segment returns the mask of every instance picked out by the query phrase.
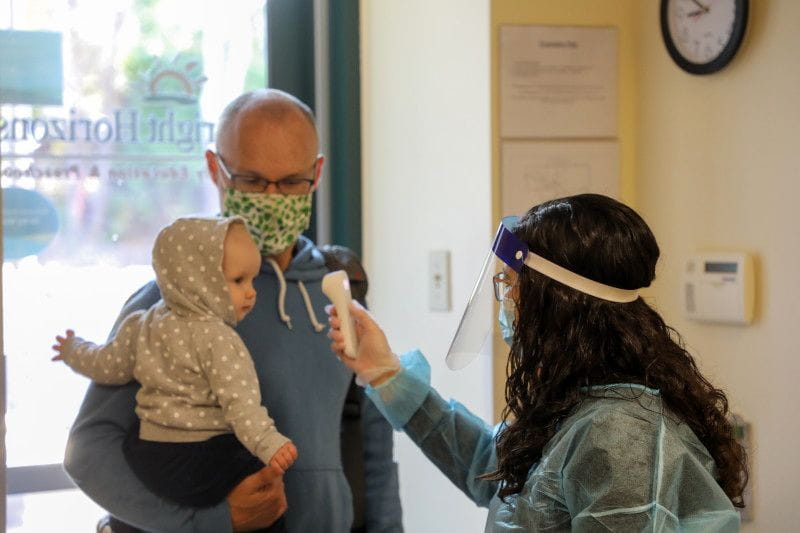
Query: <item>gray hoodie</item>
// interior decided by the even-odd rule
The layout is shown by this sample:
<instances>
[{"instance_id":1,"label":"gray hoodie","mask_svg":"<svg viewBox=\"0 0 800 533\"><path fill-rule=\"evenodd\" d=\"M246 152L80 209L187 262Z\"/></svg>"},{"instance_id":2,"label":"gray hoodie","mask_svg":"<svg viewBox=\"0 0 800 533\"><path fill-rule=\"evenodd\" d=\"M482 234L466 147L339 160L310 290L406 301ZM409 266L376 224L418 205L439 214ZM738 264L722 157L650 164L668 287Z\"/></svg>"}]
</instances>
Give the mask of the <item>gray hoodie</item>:
<instances>
[{"instance_id":1,"label":"gray hoodie","mask_svg":"<svg viewBox=\"0 0 800 533\"><path fill-rule=\"evenodd\" d=\"M239 217L180 218L159 233L153 248L153 266L163 299L145 311L138 311L127 316L109 343L99 346L76 337L63 353L65 362L76 371L101 384L118 385L136 379L142 386L136 396L136 412L141 421L140 436L144 440L167 442L198 442L232 431L247 449L266 464L280 447L290 441L276 430L274 423L261 403L260 387L250 354L233 327L236 321L230 295L222 271L223 243L230 224L244 222Z\"/></svg>"}]
</instances>

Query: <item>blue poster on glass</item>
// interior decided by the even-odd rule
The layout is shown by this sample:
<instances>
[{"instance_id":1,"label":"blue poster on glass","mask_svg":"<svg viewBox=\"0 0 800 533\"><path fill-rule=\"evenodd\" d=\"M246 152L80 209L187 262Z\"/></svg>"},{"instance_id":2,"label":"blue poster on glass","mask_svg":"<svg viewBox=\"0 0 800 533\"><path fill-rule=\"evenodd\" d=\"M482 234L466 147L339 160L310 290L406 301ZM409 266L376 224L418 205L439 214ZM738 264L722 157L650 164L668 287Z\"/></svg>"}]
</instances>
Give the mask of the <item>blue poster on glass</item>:
<instances>
[{"instance_id":1,"label":"blue poster on glass","mask_svg":"<svg viewBox=\"0 0 800 533\"><path fill-rule=\"evenodd\" d=\"M63 80L62 37L60 33L43 31L0 30L0 104L57 105L62 105L63 97Z\"/></svg>"},{"instance_id":2,"label":"blue poster on glass","mask_svg":"<svg viewBox=\"0 0 800 533\"><path fill-rule=\"evenodd\" d=\"M37 254L43 250L51 243L58 231L59 223L58 215L52 203L45 197L36 191L13 187L2 189L2 196L3 260L15 260L27 256Z\"/></svg>"}]
</instances>

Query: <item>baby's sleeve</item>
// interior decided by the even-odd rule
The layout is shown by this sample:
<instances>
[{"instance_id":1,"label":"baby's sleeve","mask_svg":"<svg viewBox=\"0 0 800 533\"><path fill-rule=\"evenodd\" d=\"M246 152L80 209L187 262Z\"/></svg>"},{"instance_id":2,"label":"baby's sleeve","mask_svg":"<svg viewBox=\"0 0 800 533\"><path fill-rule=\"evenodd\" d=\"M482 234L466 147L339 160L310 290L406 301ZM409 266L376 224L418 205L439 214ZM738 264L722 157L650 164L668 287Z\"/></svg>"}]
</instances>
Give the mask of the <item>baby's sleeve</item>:
<instances>
[{"instance_id":1,"label":"baby's sleeve","mask_svg":"<svg viewBox=\"0 0 800 533\"><path fill-rule=\"evenodd\" d=\"M98 383L105 385L121 385L132 381L136 358L136 340L141 327L144 310L130 314L118 328L116 335L105 344L98 345L77 336L68 341L62 355L65 363L78 373L85 376Z\"/></svg>"},{"instance_id":2,"label":"baby's sleeve","mask_svg":"<svg viewBox=\"0 0 800 533\"><path fill-rule=\"evenodd\" d=\"M241 339L231 328L221 327L212 333L200 355L202 368L208 380L210 387L222 409L224 418L242 444L252 453L267 464L278 449L290 440L278 432L265 407L261 405L260 387L251 356Z\"/></svg>"}]
</instances>

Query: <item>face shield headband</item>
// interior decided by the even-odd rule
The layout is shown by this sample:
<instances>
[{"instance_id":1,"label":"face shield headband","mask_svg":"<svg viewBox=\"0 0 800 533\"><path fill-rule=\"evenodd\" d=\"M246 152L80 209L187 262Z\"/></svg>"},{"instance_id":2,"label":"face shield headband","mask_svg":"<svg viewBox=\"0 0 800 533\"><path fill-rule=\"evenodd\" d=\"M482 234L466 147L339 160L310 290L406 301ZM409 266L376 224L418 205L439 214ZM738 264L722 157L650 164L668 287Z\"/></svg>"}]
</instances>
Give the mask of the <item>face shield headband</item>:
<instances>
[{"instance_id":1,"label":"face shield headband","mask_svg":"<svg viewBox=\"0 0 800 533\"><path fill-rule=\"evenodd\" d=\"M492 334L496 320L494 286L498 275L508 268L519 273L524 265L551 279L590 296L617 303L627 303L635 301L639 296L638 290L621 289L600 283L570 271L530 251L527 245L512 232L519 221L519 217L505 217L500 224L491 249L485 262L449 350L446 359L448 366L454 370L465 367L480 353L492 353Z\"/></svg>"},{"instance_id":2,"label":"face shield headband","mask_svg":"<svg viewBox=\"0 0 800 533\"><path fill-rule=\"evenodd\" d=\"M590 279L575 273L552 262L530 251L525 243L520 240L505 224L506 219L510 219L510 227L515 227L519 217L506 217L500 227L493 246L493 252L507 265L519 274L522 263L523 264L547 277L578 291L597 298L618 303L630 303L639 298L639 291L616 288Z\"/></svg>"}]
</instances>

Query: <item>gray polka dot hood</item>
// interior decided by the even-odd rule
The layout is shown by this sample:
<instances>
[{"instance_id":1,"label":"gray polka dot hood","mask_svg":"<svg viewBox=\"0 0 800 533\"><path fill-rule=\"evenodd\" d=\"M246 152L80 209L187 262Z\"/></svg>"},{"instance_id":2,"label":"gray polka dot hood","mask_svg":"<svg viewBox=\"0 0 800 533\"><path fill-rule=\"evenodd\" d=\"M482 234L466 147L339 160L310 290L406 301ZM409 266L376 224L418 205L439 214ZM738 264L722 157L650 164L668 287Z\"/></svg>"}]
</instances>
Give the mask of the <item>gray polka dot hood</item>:
<instances>
[{"instance_id":1,"label":"gray polka dot hood","mask_svg":"<svg viewBox=\"0 0 800 533\"><path fill-rule=\"evenodd\" d=\"M99 383L109 385L124 384L134 379L143 385L136 396L141 438L161 442L199 442L221 434L233 432L245 447L265 463L289 440L277 431L274 423L261 403L261 389L250 353L232 326L236 323L230 295L222 271L223 244L228 227L241 218L181 218L160 232L153 249L153 264L163 298L145 311L137 311L127 316L108 343L99 346L77 337L70 342L62 355L71 368Z\"/></svg>"},{"instance_id":2,"label":"gray polka dot hood","mask_svg":"<svg viewBox=\"0 0 800 533\"><path fill-rule=\"evenodd\" d=\"M173 312L182 317L217 316L230 326L235 326L236 320L229 292L222 271L223 247L226 234L230 225L238 222L244 224L244 220L238 217L201 218L182 218L161 230L155 241L152 254L156 280L164 300Z\"/></svg>"}]
</instances>

